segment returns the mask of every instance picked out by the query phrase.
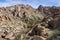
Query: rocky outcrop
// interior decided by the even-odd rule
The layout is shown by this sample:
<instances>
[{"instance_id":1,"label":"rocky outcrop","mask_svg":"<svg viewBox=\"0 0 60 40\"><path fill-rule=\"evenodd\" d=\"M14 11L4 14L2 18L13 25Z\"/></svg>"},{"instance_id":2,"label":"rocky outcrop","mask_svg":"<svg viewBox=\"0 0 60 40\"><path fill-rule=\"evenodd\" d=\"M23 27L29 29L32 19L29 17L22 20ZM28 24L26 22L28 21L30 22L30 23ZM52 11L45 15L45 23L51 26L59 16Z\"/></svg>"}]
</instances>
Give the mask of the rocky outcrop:
<instances>
[{"instance_id":1,"label":"rocky outcrop","mask_svg":"<svg viewBox=\"0 0 60 40\"><path fill-rule=\"evenodd\" d=\"M2 8L0 8L0 38L1 38L1 40L3 39L4 40L5 39L5 40L25 40L25 39L28 40L28 39L26 39L28 36L29 33L28 33L32 29L34 31L34 28L33 27L36 23L42 21L44 17L42 14L30 6L28 5L24 5L22 4L22 5L15 5L15 6L10 6L10 7L2 7ZM36 31L34 35L36 34ZM39 21L38 21L39 20ZM37 29L36 29L37 30ZM38 31L37 31L38 32ZM39 33L40 34L40 33ZM37 34L38 35L38 34ZM29 38L30 39L30 38Z\"/></svg>"},{"instance_id":2,"label":"rocky outcrop","mask_svg":"<svg viewBox=\"0 0 60 40\"><path fill-rule=\"evenodd\" d=\"M39 9L44 10L40 12L43 12L45 16L44 20L48 23L50 24L50 21L52 26L52 24L56 26L56 24L54 23L60 24L56 21L60 19L60 8L55 6L49 7L39 6L38 9L40 11Z\"/></svg>"},{"instance_id":3,"label":"rocky outcrop","mask_svg":"<svg viewBox=\"0 0 60 40\"><path fill-rule=\"evenodd\" d=\"M60 26L59 22L60 24L60 8L58 7L52 6L54 7L45 7L41 5L37 8L39 9L35 9L28 5L18 4L20 5L16 5L8 7L4 7L0 8L0 39L3 40L49 40L51 37L51 33L57 34L55 35L59 34L57 32L55 33L55 30L60 30L59 26Z\"/></svg>"}]
</instances>

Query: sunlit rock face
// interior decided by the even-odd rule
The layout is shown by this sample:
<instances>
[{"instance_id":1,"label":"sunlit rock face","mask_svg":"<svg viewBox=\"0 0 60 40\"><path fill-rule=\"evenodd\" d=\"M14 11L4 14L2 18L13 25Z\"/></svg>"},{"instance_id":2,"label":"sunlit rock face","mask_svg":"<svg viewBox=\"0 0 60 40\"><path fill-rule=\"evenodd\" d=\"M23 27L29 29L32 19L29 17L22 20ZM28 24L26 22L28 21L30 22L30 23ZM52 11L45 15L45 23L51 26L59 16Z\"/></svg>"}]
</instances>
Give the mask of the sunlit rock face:
<instances>
[{"instance_id":1,"label":"sunlit rock face","mask_svg":"<svg viewBox=\"0 0 60 40\"><path fill-rule=\"evenodd\" d=\"M26 40L24 39L28 40L24 37L28 37L30 35L28 35L30 30L32 29L33 31L35 30L31 28L33 28L33 24L34 26L37 22L38 24L38 20L41 21L43 20L44 16L37 10L33 8L29 5L26 5L21 4L17 5L8 7L1 7L0 10L0 36L1 40ZM35 24L35 22L36 22L36 23ZM37 29L36 28L36 30L37 30ZM35 35L35 34L34 33L34 35ZM38 35L38 34L37 33L37 35ZM18 38L17 39L17 37L18 37ZM30 37L29 38L30 40Z\"/></svg>"},{"instance_id":2,"label":"sunlit rock face","mask_svg":"<svg viewBox=\"0 0 60 40\"><path fill-rule=\"evenodd\" d=\"M8 7L1 7L0 10L0 39L3 40L47 40L49 38L50 40L51 33L53 33L54 32L55 34L55 28L56 30L60 30L59 26L60 28L60 7L54 7L56 6L48 7L40 5L37 9L34 8L29 5L18 4L20 5L16 5ZM57 31L56 34L58 34Z\"/></svg>"}]
</instances>

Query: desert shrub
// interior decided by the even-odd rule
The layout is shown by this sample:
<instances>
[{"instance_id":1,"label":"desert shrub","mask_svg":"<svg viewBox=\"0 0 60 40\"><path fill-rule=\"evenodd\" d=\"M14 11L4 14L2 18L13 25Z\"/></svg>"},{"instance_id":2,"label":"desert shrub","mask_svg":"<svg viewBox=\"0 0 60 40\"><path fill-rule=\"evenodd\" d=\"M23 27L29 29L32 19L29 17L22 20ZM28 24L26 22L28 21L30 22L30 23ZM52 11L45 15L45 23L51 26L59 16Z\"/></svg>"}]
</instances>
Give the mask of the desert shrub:
<instances>
[{"instance_id":1,"label":"desert shrub","mask_svg":"<svg viewBox=\"0 0 60 40\"><path fill-rule=\"evenodd\" d=\"M51 40L56 39L57 36L60 36L60 31L56 29L54 30L53 30L47 39L47 40Z\"/></svg>"},{"instance_id":2,"label":"desert shrub","mask_svg":"<svg viewBox=\"0 0 60 40\"><path fill-rule=\"evenodd\" d=\"M26 23L27 23L28 28L32 28L35 23L35 20L31 18L26 17L26 19L25 17L22 21Z\"/></svg>"}]
</instances>

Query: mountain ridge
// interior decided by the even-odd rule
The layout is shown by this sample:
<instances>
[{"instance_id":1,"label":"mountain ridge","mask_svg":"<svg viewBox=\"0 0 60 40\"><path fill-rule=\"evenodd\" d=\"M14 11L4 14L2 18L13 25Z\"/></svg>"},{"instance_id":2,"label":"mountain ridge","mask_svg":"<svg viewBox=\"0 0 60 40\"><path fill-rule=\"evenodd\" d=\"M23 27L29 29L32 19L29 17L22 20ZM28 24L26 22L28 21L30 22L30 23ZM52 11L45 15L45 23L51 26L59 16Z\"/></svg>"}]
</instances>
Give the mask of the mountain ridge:
<instances>
[{"instance_id":1,"label":"mountain ridge","mask_svg":"<svg viewBox=\"0 0 60 40\"><path fill-rule=\"evenodd\" d=\"M60 23L59 25L60 21L59 22L60 18L60 8L55 6L50 7L46 7L41 5L36 9L32 7L29 5L18 4L18 5L7 7L1 7L0 10L0 39L3 40L41 40L39 39L44 40L52 40L55 38L50 39L52 38L49 38L53 36L53 32L55 34L54 32L57 31L59 32L60 28L59 30ZM55 37L58 33L56 32L56 33ZM51 34L52 32L52 36ZM50 35L51 35L51 36L50 37ZM57 39L57 38L56 37L56 39Z\"/></svg>"}]
</instances>

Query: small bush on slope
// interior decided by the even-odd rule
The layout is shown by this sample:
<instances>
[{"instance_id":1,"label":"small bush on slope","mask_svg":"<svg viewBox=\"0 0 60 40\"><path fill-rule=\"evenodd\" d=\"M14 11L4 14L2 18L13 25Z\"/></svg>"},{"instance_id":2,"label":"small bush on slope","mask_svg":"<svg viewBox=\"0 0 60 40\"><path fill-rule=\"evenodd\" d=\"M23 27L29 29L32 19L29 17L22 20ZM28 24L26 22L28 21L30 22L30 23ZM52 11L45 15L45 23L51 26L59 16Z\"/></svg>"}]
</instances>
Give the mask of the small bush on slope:
<instances>
[{"instance_id":1,"label":"small bush on slope","mask_svg":"<svg viewBox=\"0 0 60 40\"><path fill-rule=\"evenodd\" d=\"M60 36L60 31L57 29L53 30L49 35L49 36L47 40L53 40L56 39L54 40L58 39L55 37Z\"/></svg>"}]
</instances>

